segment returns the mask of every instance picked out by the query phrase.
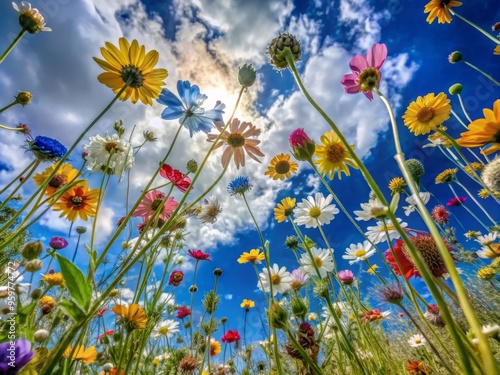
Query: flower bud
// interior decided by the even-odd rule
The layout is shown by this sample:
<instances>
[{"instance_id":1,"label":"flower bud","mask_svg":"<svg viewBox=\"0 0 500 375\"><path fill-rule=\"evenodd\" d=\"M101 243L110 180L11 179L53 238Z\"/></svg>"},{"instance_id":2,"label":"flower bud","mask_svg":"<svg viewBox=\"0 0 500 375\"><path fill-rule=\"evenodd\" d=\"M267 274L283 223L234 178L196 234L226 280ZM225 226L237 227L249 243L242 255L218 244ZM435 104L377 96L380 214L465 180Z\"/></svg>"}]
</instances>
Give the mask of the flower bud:
<instances>
[{"instance_id":1,"label":"flower bud","mask_svg":"<svg viewBox=\"0 0 500 375\"><path fill-rule=\"evenodd\" d=\"M49 314L52 310L53 308L54 307L49 304L46 304L42 306L42 314L45 315Z\"/></svg>"},{"instance_id":2,"label":"flower bud","mask_svg":"<svg viewBox=\"0 0 500 375\"><path fill-rule=\"evenodd\" d=\"M76 227L76 230L78 234L82 234L86 233L87 229L85 226L80 226Z\"/></svg>"},{"instance_id":3,"label":"flower bud","mask_svg":"<svg viewBox=\"0 0 500 375\"><path fill-rule=\"evenodd\" d=\"M301 54L301 50L299 41L292 35L287 33L283 33L277 37L272 40L268 48L268 52L271 59L270 63L280 70L288 67L289 65L286 60L285 53L288 48L292 54L293 60L294 62L300 59Z\"/></svg>"},{"instance_id":4,"label":"flower bud","mask_svg":"<svg viewBox=\"0 0 500 375\"><path fill-rule=\"evenodd\" d=\"M315 150L315 142L308 137L303 128L298 128L291 133L289 137L289 143L292 148L292 152L295 158L300 161L306 161L310 160L314 154Z\"/></svg>"},{"instance_id":5,"label":"flower bud","mask_svg":"<svg viewBox=\"0 0 500 375\"><path fill-rule=\"evenodd\" d=\"M105 363L107 364L103 365L103 368L102 368L104 372L110 372L113 368L114 367L113 364L109 363Z\"/></svg>"},{"instance_id":6,"label":"flower bud","mask_svg":"<svg viewBox=\"0 0 500 375\"><path fill-rule=\"evenodd\" d=\"M59 250L63 249L68 246L68 243L66 239L62 237L58 237L54 236L56 237L52 237L49 243L50 246L55 250Z\"/></svg>"},{"instance_id":7,"label":"flower bud","mask_svg":"<svg viewBox=\"0 0 500 375\"><path fill-rule=\"evenodd\" d=\"M453 51L448 57L448 61L453 64L454 64L462 60L463 60L462 55L462 53L458 51Z\"/></svg>"},{"instance_id":8,"label":"flower bud","mask_svg":"<svg viewBox=\"0 0 500 375\"><path fill-rule=\"evenodd\" d=\"M43 265L42 261L38 259L33 259L29 261L24 265L26 272L33 273L42 269Z\"/></svg>"},{"instance_id":9,"label":"flower bud","mask_svg":"<svg viewBox=\"0 0 500 375\"><path fill-rule=\"evenodd\" d=\"M48 331L44 329L39 329L41 330L37 330L34 334L34 341L37 342L42 342L46 340L49 336L49 332Z\"/></svg>"},{"instance_id":10,"label":"flower bud","mask_svg":"<svg viewBox=\"0 0 500 375\"><path fill-rule=\"evenodd\" d=\"M219 277L223 274L223 272L221 268L216 268L213 272L214 276Z\"/></svg>"},{"instance_id":11,"label":"flower bud","mask_svg":"<svg viewBox=\"0 0 500 375\"><path fill-rule=\"evenodd\" d=\"M222 317L221 319L221 323L224 324L227 322L228 318L226 317Z\"/></svg>"},{"instance_id":12,"label":"flower bud","mask_svg":"<svg viewBox=\"0 0 500 375\"><path fill-rule=\"evenodd\" d=\"M457 83L450 86L449 91L450 94L453 95L458 95L462 92L463 88L463 86L459 83Z\"/></svg>"},{"instance_id":13,"label":"flower bud","mask_svg":"<svg viewBox=\"0 0 500 375\"><path fill-rule=\"evenodd\" d=\"M158 139L155 137L155 133L153 131L145 130L143 133L143 134L145 141L150 142L154 142Z\"/></svg>"},{"instance_id":14,"label":"flower bud","mask_svg":"<svg viewBox=\"0 0 500 375\"><path fill-rule=\"evenodd\" d=\"M32 290L30 295L31 299L36 300L40 299L40 298L42 294L42 290L39 288L37 288Z\"/></svg>"},{"instance_id":15,"label":"flower bud","mask_svg":"<svg viewBox=\"0 0 500 375\"><path fill-rule=\"evenodd\" d=\"M269 320L269 324L272 328L281 329L285 328L287 324L288 320L288 315L286 310L277 302L273 302L267 312Z\"/></svg>"},{"instance_id":16,"label":"flower bud","mask_svg":"<svg viewBox=\"0 0 500 375\"><path fill-rule=\"evenodd\" d=\"M40 241L36 241L32 242L26 243L21 251L21 255L27 260L31 260L36 258L42 253L44 249L44 244Z\"/></svg>"},{"instance_id":17,"label":"flower bud","mask_svg":"<svg viewBox=\"0 0 500 375\"><path fill-rule=\"evenodd\" d=\"M187 161L187 171L191 173L196 173L196 172L198 168L198 164L194 159Z\"/></svg>"},{"instance_id":18,"label":"flower bud","mask_svg":"<svg viewBox=\"0 0 500 375\"><path fill-rule=\"evenodd\" d=\"M285 242L285 246L291 250L296 250L297 247L299 243L298 238L295 236L287 236Z\"/></svg>"},{"instance_id":19,"label":"flower bud","mask_svg":"<svg viewBox=\"0 0 500 375\"><path fill-rule=\"evenodd\" d=\"M306 316L309 310L309 309L306 303L302 298L295 296L294 295L291 299L291 309L293 316L294 316L301 319L301 320L305 320L305 316Z\"/></svg>"},{"instance_id":20,"label":"flower bud","mask_svg":"<svg viewBox=\"0 0 500 375\"><path fill-rule=\"evenodd\" d=\"M253 67L252 64L247 64L242 65L244 66L239 69L238 78L238 80L239 84L243 87L251 87L254 83L256 79L256 71Z\"/></svg>"},{"instance_id":21,"label":"flower bud","mask_svg":"<svg viewBox=\"0 0 500 375\"><path fill-rule=\"evenodd\" d=\"M424 166L423 165L419 160L415 159L408 159L407 161L406 159L406 164L414 181L418 184L420 183L420 178L425 172Z\"/></svg>"},{"instance_id":22,"label":"flower bud","mask_svg":"<svg viewBox=\"0 0 500 375\"><path fill-rule=\"evenodd\" d=\"M22 104L20 105L24 106L28 105L31 101L32 97L32 95L30 92L22 91L23 92L19 92L19 93L15 98L17 103Z\"/></svg>"},{"instance_id":23,"label":"flower bud","mask_svg":"<svg viewBox=\"0 0 500 375\"><path fill-rule=\"evenodd\" d=\"M125 131L125 129L123 125L123 121L121 120L117 121L115 121L113 128L118 134L120 138L124 133Z\"/></svg>"},{"instance_id":24,"label":"flower bud","mask_svg":"<svg viewBox=\"0 0 500 375\"><path fill-rule=\"evenodd\" d=\"M115 289L114 289L110 291L109 295L111 298L118 297L120 294L119 290Z\"/></svg>"},{"instance_id":25,"label":"flower bud","mask_svg":"<svg viewBox=\"0 0 500 375\"><path fill-rule=\"evenodd\" d=\"M193 293L197 292L198 289L196 285L191 285L189 289L190 294L191 293Z\"/></svg>"},{"instance_id":26,"label":"flower bud","mask_svg":"<svg viewBox=\"0 0 500 375\"><path fill-rule=\"evenodd\" d=\"M313 290L316 295L321 298L326 299L329 297L329 291L328 286L324 280L317 280L316 282L315 280L315 285Z\"/></svg>"}]
</instances>

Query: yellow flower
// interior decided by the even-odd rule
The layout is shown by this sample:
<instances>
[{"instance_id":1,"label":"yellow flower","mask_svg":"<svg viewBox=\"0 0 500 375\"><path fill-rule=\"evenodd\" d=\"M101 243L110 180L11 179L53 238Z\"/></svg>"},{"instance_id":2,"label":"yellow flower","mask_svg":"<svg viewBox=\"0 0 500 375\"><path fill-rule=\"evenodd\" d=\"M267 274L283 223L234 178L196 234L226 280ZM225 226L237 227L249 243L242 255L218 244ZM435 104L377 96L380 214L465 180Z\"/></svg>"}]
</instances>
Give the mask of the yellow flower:
<instances>
[{"instance_id":1,"label":"yellow flower","mask_svg":"<svg viewBox=\"0 0 500 375\"><path fill-rule=\"evenodd\" d=\"M438 174L435 179L435 183L438 184L447 184L453 182L455 179L455 175L457 174L458 170L457 168L449 168Z\"/></svg>"},{"instance_id":2,"label":"yellow flower","mask_svg":"<svg viewBox=\"0 0 500 375\"><path fill-rule=\"evenodd\" d=\"M292 173L295 174L298 169L298 164L290 160L290 155L281 153L273 157L268 168L268 170L264 173L274 180L280 179L283 180L286 178L290 178Z\"/></svg>"},{"instance_id":3,"label":"yellow flower","mask_svg":"<svg viewBox=\"0 0 500 375\"><path fill-rule=\"evenodd\" d=\"M379 266L375 264L371 266L370 266L367 271L367 273L372 274L370 275L375 275L376 273L376 271L375 271L378 267Z\"/></svg>"},{"instance_id":4,"label":"yellow flower","mask_svg":"<svg viewBox=\"0 0 500 375\"><path fill-rule=\"evenodd\" d=\"M500 45L499 45L495 47L494 52L495 55L500 55Z\"/></svg>"},{"instance_id":5,"label":"yellow flower","mask_svg":"<svg viewBox=\"0 0 500 375\"><path fill-rule=\"evenodd\" d=\"M60 286L64 285L64 280L62 274L63 273L55 273L51 274L45 274L42 278L42 280L51 286Z\"/></svg>"},{"instance_id":6,"label":"yellow flower","mask_svg":"<svg viewBox=\"0 0 500 375\"><path fill-rule=\"evenodd\" d=\"M458 1L452 0L432 0L424 7L424 13L429 13L428 17L427 17L426 21L430 24L437 18L439 23L451 23L452 18L449 12L448 8L456 7L462 5L462 3Z\"/></svg>"},{"instance_id":7,"label":"yellow flower","mask_svg":"<svg viewBox=\"0 0 500 375\"><path fill-rule=\"evenodd\" d=\"M159 357L155 357L153 360L153 366L155 366L155 367L159 365L160 363L160 359Z\"/></svg>"},{"instance_id":8,"label":"yellow flower","mask_svg":"<svg viewBox=\"0 0 500 375\"><path fill-rule=\"evenodd\" d=\"M44 297L40 298L39 303L42 306L47 305L51 305L49 306L54 307L56 303L52 296L42 296Z\"/></svg>"},{"instance_id":9,"label":"yellow flower","mask_svg":"<svg viewBox=\"0 0 500 375\"><path fill-rule=\"evenodd\" d=\"M475 172L480 172L484 169L484 165L478 162L472 162L471 161L470 166L465 166L464 168L465 172L469 174L469 175L473 175L472 170L477 171Z\"/></svg>"},{"instance_id":10,"label":"yellow flower","mask_svg":"<svg viewBox=\"0 0 500 375\"><path fill-rule=\"evenodd\" d=\"M211 339L210 346L210 356L212 357L220 353L221 351L221 343L213 339Z\"/></svg>"},{"instance_id":11,"label":"yellow flower","mask_svg":"<svg viewBox=\"0 0 500 375\"><path fill-rule=\"evenodd\" d=\"M243 308L247 309L255 307L255 302L252 300L243 299L243 301L240 305L241 308Z\"/></svg>"},{"instance_id":12,"label":"yellow flower","mask_svg":"<svg viewBox=\"0 0 500 375\"><path fill-rule=\"evenodd\" d=\"M123 305L118 304L111 309L114 313L118 315L125 319L126 328L130 331L136 329L145 329L147 321L147 317L143 308L140 308L138 304L132 304L127 307Z\"/></svg>"},{"instance_id":13,"label":"yellow flower","mask_svg":"<svg viewBox=\"0 0 500 375\"><path fill-rule=\"evenodd\" d=\"M58 170L56 174L52 177L50 181L46 187L45 194L47 196L51 196L61 188L67 184L75 180L78 175L78 170L73 168L71 164L64 163ZM33 176L34 183L39 186L43 184L48 177L55 169L56 165L54 164L45 169L44 171ZM82 180L82 184L84 183Z\"/></svg>"},{"instance_id":14,"label":"yellow flower","mask_svg":"<svg viewBox=\"0 0 500 375\"><path fill-rule=\"evenodd\" d=\"M96 207L99 195L99 189L90 190L86 184L82 186L77 186L73 187L64 193L57 203L53 207L54 211L62 211L60 217L66 216L69 221L74 221L79 217L86 222L89 217L94 217L96 213Z\"/></svg>"},{"instance_id":15,"label":"yellow flower","mask_svg":"<svg viewBox=\"0 0 500 375\"><path fill-rule=\"evenodd\" d=\"M97 352L94 346L92 346L86 349L83 345L78 345L71 356L72 350L71 345L65 350L64 355L67 359L70 355L72 360L77 360L81 361L86 364L92 363L96 361L97 357Z\"/></svg>"},{"instance_id":16,"label":"yellow flower","mask_svg":"<svg viewBox=\"0 0 500 375\"><path fill-rule=\"evenodd\" d=\"M496 274L496 270L494 268L490 267L484 267L480 269L479 269L477 273L477 277L484 280L489 280L493 278Z\"/></svg>"},{"instance_id":17,"label":"yellow flower","mask_svg":"<svg viewBox=\"0 0 500 375\"><path fill-rule=\"evenodd\" d=\"M336 170L340 180L342 171L348 176L350 176L350 172L348 165L358 170L358 167L350 156L348 151L341 141L337 134L333 131L328 131L322 136L320 138L322 145L316 147L314 154L318 159L314 160L314 163L318 165L319 171L333 180ZM354 145L349 146L354 150Z\"/></svg>"},{"instance_id":18,"label":"yellow flower","mask_svg":"<svg viewBox=\"0 0 500 375\"><path fill-rule=\"evenodd\" d=\"M478 192L478 196L484 199L485 199L491 196L490 192L486 189L482 189ZM494 191L493 194L494 194L496 198L500 199L500 191Z\"/></svg>"},{"instance_id":19,"label":"yellow flower","mask_svg":"<svg viewBox=\"0 0 500 375\"><path fill-rule=\"evenodd\" d=\"M494 101L493 110L487 108L483 109L483 113L484 117L473 121L468 126L468 131L461 133L461 138L456 141L462 147L467 148L482 147L488 144L493 144L486 149L482 150L483 155L487 155L500 150L500 99Z\"/></svg>"},{"instance_id":20,"label":"yellow flower","mask_svg":"<svg viewBox=\"0 0 500 375\"><path fill-rule=\"evenodd\" d=\"M411 132L417 135L429 133L432 130L436 130L440 124L449 119L451 111L450 101L445 94L441 92L436 97L433 92L428 94L424 97L420 96L408 106L406 111L403 117L405 126L407 126Z\"/></svg>"},{"instance_id":21,"label":"yellow flower","mask_svg":"<svg viewBox=\"0 0 500 375\"><path fill-rule=\"evenodd\" d=\"M296 199L294 198L287 197L280 201L282 202L277 204L277 208L274 208L274 212L275 220L277 220L279 224L280 223L286 220L288 216L290 216L293 212L294 206L295 208Z\"/></svg>"},{"instance_id":22,"label":"yellow flower","mask_svg":"<svg viewBox=\"0 0 500 375\"><path fill-rule=\"evenodd\" d=\"M262 254L259 249L253 249L249 251L251 252L243 252L238 259L237 258L238 263L243 264L249 262L253 264L257 263L258 264L262 263L260 262L265 259L265 255L262 251Z\"/></svg>"},{"instance_id":23,"label":"yellow flower","mask_svg":"<svg viewBox=\"0 0 500 375\"><path fill-rule=\"evenodd\" d=\"M402 177L396 177L392 179L391 180L388 186L391 191L391 195L398 193L402 191L407 187L406 183Z\"/></svg>"},{"instance_id":24,"label":"yellow flower","mask_svg":"<svg viewBox=\"0 0 500 375\"><path fill-rule=\"evenodd\" d=\"M159 55L156 50L151 50L146 54L144 45L139 46L138 41L134 39L131 45L124 36L119 39L119 49L114 45L108 42L105 43L106 48L101 47L101 53L105 60L94 57L94 59L100 67L106 71L98 76L98 81L111 88L116 95L125 85L128 81L128 86L120 96L120 101L125 101L129 99L135 104L139 99L145 104L152 105L152 99L158 98L160 94L162 85L165 85L164 79L169 75L166 69L153 69L158 61Z\"/></svg>"}]
</instances>

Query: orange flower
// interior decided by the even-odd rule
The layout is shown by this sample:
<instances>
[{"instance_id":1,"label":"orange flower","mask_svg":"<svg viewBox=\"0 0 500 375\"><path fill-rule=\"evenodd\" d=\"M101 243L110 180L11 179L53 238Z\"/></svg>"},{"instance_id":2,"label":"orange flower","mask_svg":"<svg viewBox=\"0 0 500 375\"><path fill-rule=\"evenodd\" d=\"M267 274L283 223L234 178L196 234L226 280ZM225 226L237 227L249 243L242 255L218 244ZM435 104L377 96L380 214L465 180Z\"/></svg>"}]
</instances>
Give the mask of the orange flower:
<instances>
[{"instance_id":1,"label":"orange flower","mask_svg":"<svg viewBox=\"0 0 500 375\"><path fill-rule=\"evenodd\" d=\"M140 308L138 304L132 304L127 307L123 305L117 305L112 308L112 311L118 315L124 318L126 326L129 331L136 329L145 329L147 321L147 317L143 308Z\"/></svg>"},{"instance_id":2,"label":"orange flower","mask_svg":"<svg viewBox=\"0 0 500 375\"><path fill-rule=\"evenodd\" d=\"M53 207L54 211L62 211L60 217L66 216L68 220L75 221L79 216L82 220L87 221L89 217L94 217L96 213L96 207L99 195L99 189L90 190L88 186L84 185L85 186L79 186L73 187L64 193L64 194L60 199Z\"/></svg>"},{"instance_id":3,"label":"orange flower","mask_svg":"<svg viewBox=\"0 0 500 375\"><path fill-rule=\"evenodd\" d=\"M70 345L65 351L63 355L67 358L71 356L71 360L79 360L87 364L95 362L97 358L97 353L94 346L92 346L87 349L82 345L78 345L73 352L73 350Z\"/></svg>"},{"instance_id":4,"label":"orange flower","mask_svg":"<svg viewBox=\"0 0 500 375\"><path fill-rule=\"evenodd\" d=\"M432 0L424 7L424 13L429 13L428 17L427 17L426 21L430 24L437 18L439 23L451 23L452 19L450 13L448 9L454 7L462 5L462 3L458 1L452 0Z\"/></svg>"}]
</instances>

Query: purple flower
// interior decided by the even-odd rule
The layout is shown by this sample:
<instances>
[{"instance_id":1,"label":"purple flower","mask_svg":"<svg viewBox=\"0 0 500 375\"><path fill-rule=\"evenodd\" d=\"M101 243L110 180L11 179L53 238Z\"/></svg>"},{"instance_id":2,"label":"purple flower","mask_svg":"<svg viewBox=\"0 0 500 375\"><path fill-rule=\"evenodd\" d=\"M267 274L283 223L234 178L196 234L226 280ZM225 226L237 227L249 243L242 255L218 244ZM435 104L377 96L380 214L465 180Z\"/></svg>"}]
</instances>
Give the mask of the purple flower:
<instances>
[{"instance_id":1,"label":"purple flower","mask_svg":"<svg viewBox=\"0 0 500 375\"><path fill-rule=\"evenodd\" d=\"M341 281L345 284L349 285L353 283L354 279L354 275L352 271L348 270L343 270L338 272L338 276Z\"/></svg>"},{"instance_id":2,"label":"purple flower","mask_svg":"<svg viewBox=\"0 0 500 375\"><path fill-rule=\"evenodd\" d=\"M34 357L35 353L31 351L31 342L24 339L16 339L11 346L11 342L5 342L0 344L0 375L17 375L23 367Z\"/></svg>"},{"instance_id":3,"label":"purple flower","mask_svg":"<svg viewBox=\"0 0 500 375\"><path fill-rule=\"evenodd\" d=\"M55 250L59 250L63 249L68 246L68 244L67 240L62 237L53 236L48 244Z\"/></svg>"},{"instance_id":4,"label":"purple flower","mask_svg":"<svg viewBox=\"0 0 500 375\"><path fill-rule=\"evenodd\" d=\"M466 200L466 197L462 196L458 197L456 197L452 198L448 201L446 205L449 207L456 206L461 206L463 202L467 201Z\"/></svg>"}]
</instances>

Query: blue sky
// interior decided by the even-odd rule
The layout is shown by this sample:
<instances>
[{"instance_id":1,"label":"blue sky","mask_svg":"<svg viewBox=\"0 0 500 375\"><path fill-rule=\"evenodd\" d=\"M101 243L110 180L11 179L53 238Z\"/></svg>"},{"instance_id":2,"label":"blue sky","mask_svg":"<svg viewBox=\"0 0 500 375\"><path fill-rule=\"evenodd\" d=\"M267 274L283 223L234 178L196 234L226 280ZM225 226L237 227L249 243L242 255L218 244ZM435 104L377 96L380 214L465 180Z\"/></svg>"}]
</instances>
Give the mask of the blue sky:
<instances>
[{"instance_id":1,"label":"blue sky","mask_svg":"<svg viewBox=\"0 0 500 375\"><path fill-rule=\"evenodd\" d=\"M435 175L451 165L435 148L422 149L426 137L415 138L403 125L401 117L407 105L418 96L433 92L447 92L449 85L459 82L464 85L463 99L472 118L476 118L500 96L500 89L463 64L448 64L447 55L459 49L466 59L492 74L497 74L500 57L492 54L494 44L458 19L447 25L426 24L422 1L365 1L361 0L313 1L156 1L114 0L104 2L54 0L50 2L33 1L33 6L39 8L53 32L26 37L2 65L0 80L3 102L8 103L18 90L32 91L34 102L25 108L15 107L0 116L1 124L15 126L19 122L28 123L35 135L53 136L69 146L85 126L112 98L112 92L96 80L101 70L92 60L106 40L115 43L122 34L160 52L159 66L168 69L167 86L174 91L178 79L189 80L209 96L207 108L220 99L227 105L227 113L233 108L239 88L236 78L239 65L252 62L258 70L258 82L246 93L236 116L261 128L262 149L266 156L260 165L250 160L239 172L232 166L214 193L220 200L224 210L217 223L211 226L190 222L186 247L210 252L214 261L201 263L198 282L200 292L213 285L211 273L216 266L224 269L219 291L225 297L218 316L231 316L228 327L242 329L243 314L239 306L243 298L254 299L262 312L263 297L255 292L257 279L250 265L239 265L235 262L241 252L260 246L241 198L226 194L227 183L239 175L249 176L255 189L248 195L253 212L271 245L272 261L293 269L297 267L293 255L282 245L286 236L292 234L291 226L285 223L277 225L272 218L272 209L281 198L290 195L300 200L313 192L324 190L305 165L300 165L300 174L287 182L272 181L263 175L270 159L279 152L289 152L287 137L294 128L302 127L316 140L329 128L304 99L288 71L276 72L267 62L267 44L281 32L291 32L302 42L303 54L297 67L312 94L352 142L381 187L385 188L390 179L398 175L386 110L380 100L369 101L362 95L346 95L340 83L341 76L350 72L348 61L357 53L364 53L375 41L388 45L389 57L383 68L382 91L386 93L396 110L406 157L420 159L427 169L422 183L444 202L451 196L447 187L433 185ZM114 120L123 119L128 129L136 125L134 141L139 144L143 130L153 130L160 141L140 151L132 176L132 196L140 191L165 151L177 124L160 120L161 104L150 107L128 102L116 104L88 135L111 131ZM2 133L0 140L0 184L4 184L29 162L30 157L19 146L24 141L20 135ZM359 173L354 172L352 177L332 181L331 185L351 213L368 199L368 190ZM124 186L122 182L112 186L114 198L106 203L100 217L98 245L105 244L118 218L124 215ZM335 250L340 269L349 267L340 257L350 243L363 241L340 213L325 230ZM495 0L466 3L456 11L488 30L500 19L500 11ZM199 134L192 139L184 131L175 150L174 168L184 169L185 163L192 158L200 159L207 148L204 135ZM67 235L70 225L49 212L33 230L34 237L49 239L53 235ZM0 45L4 49L18 30L17 17L9 2L1 2ZM221 168L216 154L196 188L202 191ZM180 304L189 302L186 291L192 276L192 262L185 265L187 277L175 300ZM260 322L253 311L249 318L254 329L246 332L260 338ZM423 224L415 217L406 218L402 212L398 214L414 228L423 229ZM458 123L453 118L446 124L455 136L460 132ZM464 223L468 222L461 208L453 208ZM72 236L66 255L71 256L76 236ZM310 236L319 242L319 233L311 230ZM451 98L454 109L460 113L456 98ZM85 263L83 252L77 261ZM75 154L72 159L78 164L79 155ZM480 229L470 221L471 229ZM429 208L438 202L431 200Z\"/></svg>"}]
</instances>

